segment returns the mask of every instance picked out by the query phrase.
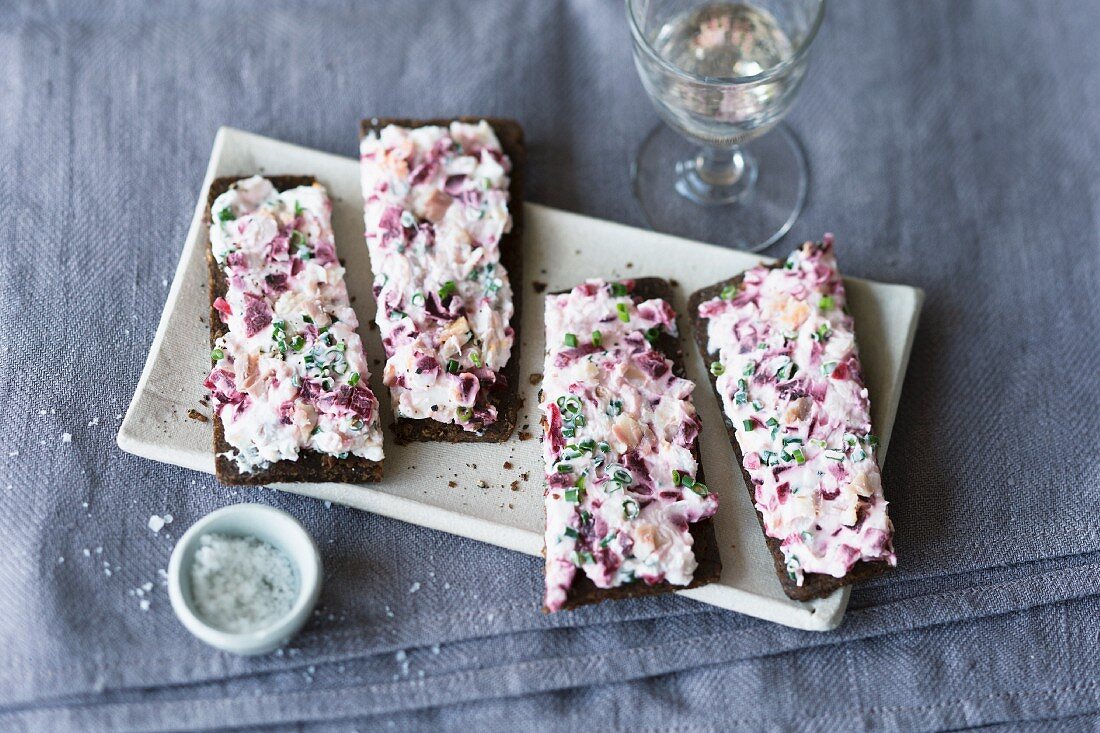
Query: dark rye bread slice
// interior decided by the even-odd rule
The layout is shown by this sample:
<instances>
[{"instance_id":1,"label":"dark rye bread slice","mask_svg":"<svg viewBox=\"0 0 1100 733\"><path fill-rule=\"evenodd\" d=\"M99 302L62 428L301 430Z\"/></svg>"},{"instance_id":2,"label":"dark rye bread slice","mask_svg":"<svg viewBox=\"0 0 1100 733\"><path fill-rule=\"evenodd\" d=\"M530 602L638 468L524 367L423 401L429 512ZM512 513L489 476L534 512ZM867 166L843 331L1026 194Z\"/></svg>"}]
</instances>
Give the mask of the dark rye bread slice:
<instances>
[{"instance_id":1,"label":"dark rye bread slice","mask_svg":"<svg viewBox=\"0 0 1100 733\"><path fill-rule=\"evenodd\" d=\"M224 427L220 416L214 415L213 447L215 454L215 474L220 483L231 485L259 485L272 483L313 482L364 483L381 481L384 464L356 456L340 459L331 455L310 450L301 451L297 460L276 462L266 468L249 473L241 473L234 462L221 454L234 449L224 438ZM206 248L208 271L210 345L212 350L216 340L228 332L228 327L212 304L219 297L225 297L229 285L223 271L214 258L208 236ZM228 190L232 184L252 174L218 178L212 181L208 195L205 218L208 225L212 223L212 206L217 197ZM279 176L266 176L279 191L315 184L317 180L310 176L283 175Z\"/></svg>"},{"instance_id":2,"label":"dark rye bread slice","mask_svg":"<svg viewBox=\"0 0 1100 733\"><path fill-rule=\"evenodd\" d=\"M651 585L641 581L606 589L597 587L583 572L576 573L562 610L568 610L605 601L656 595L697 587L717 581L721 574L721 563L713 518L708 518L691 524L689 530L693 540L693 550L698 564L691 583L685 586L674 585L665 581ZM635 302L658 298L663 299L671 305L673 301L672 286L663 278L647 277L635 279L631 295ZM678 338L662 331L655 345L673 364L673 374L686 379L683 352ZM698 465L696 480L705 483L698 438L692 448L693 455ZM545 435L546 424L544 416L542 424Z\"/></svg>"},{"instance_id":3,"label":"dark rye bread slice","mask_svg":"<svg viewBox=\"0 0 1100 733\"><path fill-rule=\"evenodd\" d=\"M398 444L427 441L456 442L505 442L515 430L520 403L519 354L521 337L523 277L522 262L524 173L526 165L526 150L523 128L515 120L487 117L465 116L461 117L418 120L405 118L364 118L360 124L360 140L372 131L378 133L389 125L411 128L448 125L453 121L476 124L484 119L492 128L511 164L508 208L513 220L513 229L500 240L500 258L512 285L514 312L511 322L515 336L510 358L498 376L504 378L487 397L487 402L497 408L498 419L478 432L464 430L460 425L433 420L396 417L391 429Z\"/></svg>"},{"instance_id":4,"label":"dark rye bread slice","mask_svg":"<svg viewBox=\"0 0 1100 733\"><path fill-rule=\"evenodd\" d=\"M774 567L785 594L793 600L806 601L825 597L844 586L858 583L877 576L891 568L886 561L862 561L855 564L844 577L838 578L818 573L804 573L803 585L799 586L788 575L781 549L781 541L766 534L761 513L754 510L773 560ZM718 359L718 354L708 352L707 320L700 317L698 311L701 304L719 296L727 286L740 286L744 273L702 289L692 294L688 300L689 318L693 327L697 345L704 361L708 364ZM714 393L718 399L726 429L751 501L755 505L755 489L749 473L744 467L744 457L736 438L736 429L725 412L722 397L717 386L717 376L707 370ZM781 261L766 267L777 269L784 265Z\"/></svg>"}]
</instances>

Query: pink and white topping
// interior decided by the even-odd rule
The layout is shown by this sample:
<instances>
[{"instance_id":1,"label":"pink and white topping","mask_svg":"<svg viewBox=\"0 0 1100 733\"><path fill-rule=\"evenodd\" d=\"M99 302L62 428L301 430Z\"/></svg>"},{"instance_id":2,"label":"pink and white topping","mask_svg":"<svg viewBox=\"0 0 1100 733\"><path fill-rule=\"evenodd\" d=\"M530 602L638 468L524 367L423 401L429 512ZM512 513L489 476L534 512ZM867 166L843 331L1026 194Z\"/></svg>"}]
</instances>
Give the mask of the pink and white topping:
<instances>
[{"instance_id":1,"label":"pink and white topping","mask_svg":"<svg viewBox=\"0 0 1100 733\"><path fill-rule=\"evenodd\" d=\"M707 320L708 352L719 356L711 366L728 420L732 421L747 471L755 488L755 504L769 536L779 539L789 576L801 586L806 572L842 577L859 561L897 562L892 545L893 526L888 516L877 458L877 439L871 432L868 392L863 383L851 316L847 313L845 292L835 259L831 234L820 244L808 243L791 254L781 268L757 267L746 272L742 284L699 306L699 315Z\"/></svg>"},{"instance_id":2,"label":"pink and white topping","mask_svg":"<svg viewBox=\"0 0 1100 733\"><path fill-rule=\"evenodd\" d=\"M223 426L226 441L235 449L226 453L244 474L283 460L296 460L303 448L340 457L354 455L380 462L384 456L377 400L369 387L369 369L344 281L344 269L337 260L331 223L331 203L321 185L305 186L278 192L269 180L257 175L238 182L213 202L210 234L212 253L228 280L227 294L214 303L229 331L217 340L212 355L215 364L206 381Z\"/></svg>"},{"instance_id":3,"label":"pink and white topping","mask_svg":"<svg viewBox=\"0 0 1100 733\"><path fill-rule=\"evenodd\" d=\"M691 396L695 384L672 373L672 362L653 346L662 333L676 334L675 315L667 302L658 298L635 303L630 294L634 282L612 283L593 279L564 294L547 296L545 318L547 344L541 410L545 419L544 458L547 472L546 507L546 609L560 610L578 569L602 589L633 582L690 584L697 566L688 525L715 514L718 498L694 478L699 469L692 452L700 427Z\"/></svg>"},{"instance_id":4,"label":"pink and white topping","mask_svg":"<svg viewBox=\"0 0 1100 733\"><path fill-rule=\"evenodd\" d=\"M468 431L478 431L497 420L496 409L487 400L488 392L505 388L500 372L510 357L514 336L510 323L513 313L512 291L506 270L500 263L500 238L511 229L508 198L510 164L488 122L473 124L452 122L449 127L405 128L391 125L361 141L361 176L365 205L365 233L375 277L374 290L378 305L376 316L387 358L382 380L389 387L396 416L458 424Z\"/></svg>"}]
</instances>

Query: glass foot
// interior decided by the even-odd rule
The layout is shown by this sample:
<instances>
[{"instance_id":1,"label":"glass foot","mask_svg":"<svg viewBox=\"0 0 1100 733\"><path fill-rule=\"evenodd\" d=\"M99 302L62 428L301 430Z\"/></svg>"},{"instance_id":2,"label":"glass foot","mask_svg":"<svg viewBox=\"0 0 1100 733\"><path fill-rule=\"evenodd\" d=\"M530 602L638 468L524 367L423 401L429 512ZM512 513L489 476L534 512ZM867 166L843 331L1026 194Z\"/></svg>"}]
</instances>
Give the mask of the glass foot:
<instances>
[{"instance_id":1,"label":"glass foot","mask_svg":"<svg viewBox=\"0 0 1100 733\"><path fill-rule=\"evenodd\" d=\"M733 162L739 175L736 180L721 185L702 180L698 170L700 149L662 123L648 135L641 145L631 170L632 186L648 222L653 229L687 238L758 252L777 242L789 231L805 203L808 185L808 167L801 145L794 133L784 124L742 146L740 157Z\"/></svg>"}]
</instances>

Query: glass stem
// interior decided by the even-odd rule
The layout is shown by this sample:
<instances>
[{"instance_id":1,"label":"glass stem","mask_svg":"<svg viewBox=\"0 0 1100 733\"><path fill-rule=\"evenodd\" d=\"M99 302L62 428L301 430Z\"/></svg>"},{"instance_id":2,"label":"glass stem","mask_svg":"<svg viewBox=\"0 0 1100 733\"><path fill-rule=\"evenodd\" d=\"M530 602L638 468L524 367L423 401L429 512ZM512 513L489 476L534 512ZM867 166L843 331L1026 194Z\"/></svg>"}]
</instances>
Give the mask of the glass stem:
<instances>
[{"instance_id":1,"label":"glass stem","mask_svg":"<svg viewBox=\"0 0 1100 733\"><path fill-rule=\"evenodd\" d=\"M740 146L726 147L705 146L700 148L696 156L695 164L695 170L702 182L711 186L724 187L735 185L740 181L745 172L746 166L745 158Z\"/></svg>"}]
</instances>

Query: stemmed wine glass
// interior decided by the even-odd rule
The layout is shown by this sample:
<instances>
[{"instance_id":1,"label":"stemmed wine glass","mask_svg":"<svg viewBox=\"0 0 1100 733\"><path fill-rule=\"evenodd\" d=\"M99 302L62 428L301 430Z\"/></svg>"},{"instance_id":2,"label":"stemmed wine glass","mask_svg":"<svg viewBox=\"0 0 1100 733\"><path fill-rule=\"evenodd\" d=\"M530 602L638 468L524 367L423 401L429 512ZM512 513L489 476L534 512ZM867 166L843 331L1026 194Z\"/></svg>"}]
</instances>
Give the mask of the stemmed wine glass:
<instances>
[{"instance_id":1,"label":"stemmed wine glass","mask_svg":"<svg viewBox=\"0 0 1100 733\"><path fill-rule=\"evenodd\" d=\"M757 252L776 242L789 230L804 205L808 183L807 162L797 137L781 120L789 109L807 71L809 51L824 16L824 0L746 0L740 3L717 0L626 0L635 63L644 87L665 123L652 131L641 145L631 171L634 190L650 223L655 229Z\"/></svg>"}]
</instances>

